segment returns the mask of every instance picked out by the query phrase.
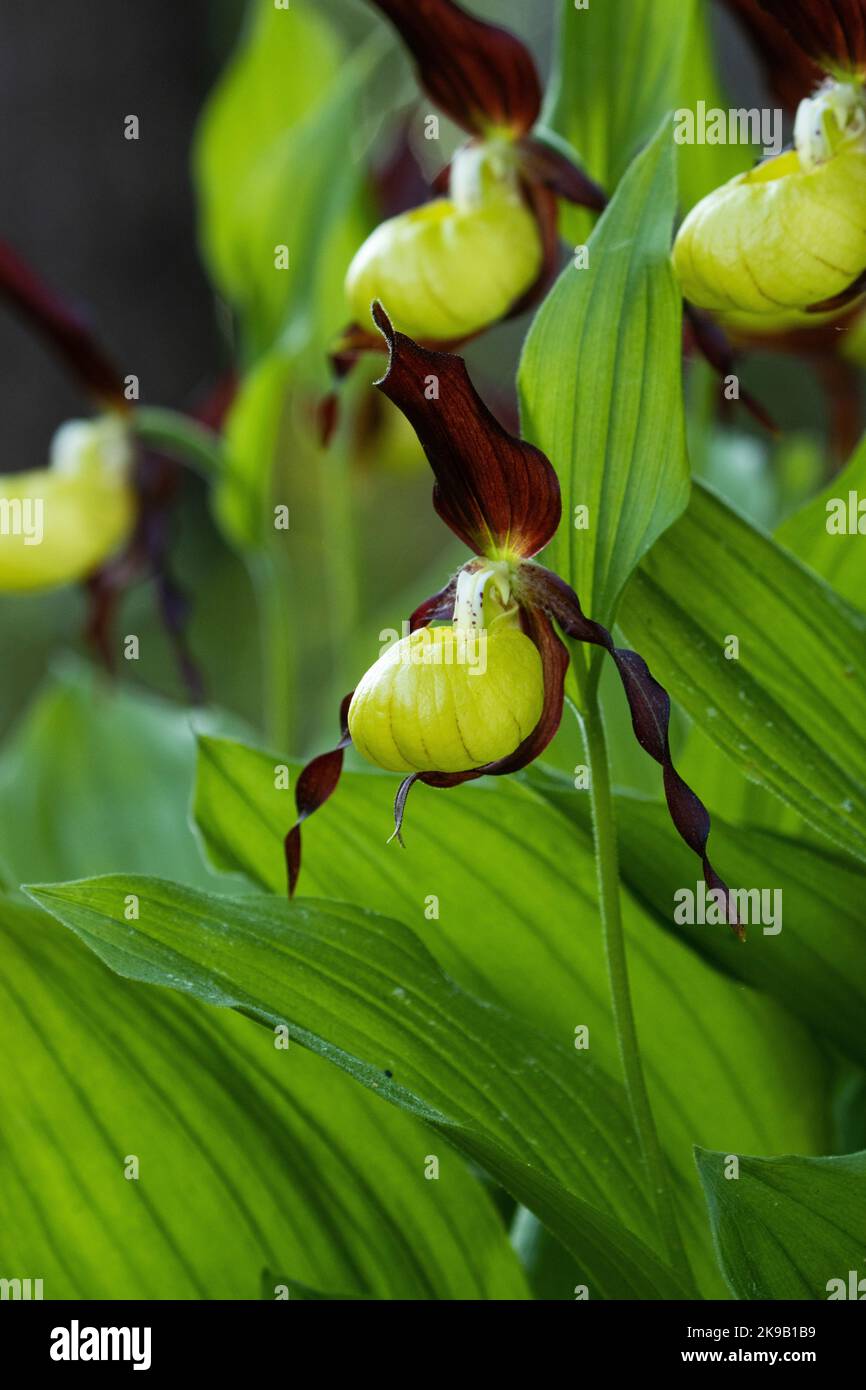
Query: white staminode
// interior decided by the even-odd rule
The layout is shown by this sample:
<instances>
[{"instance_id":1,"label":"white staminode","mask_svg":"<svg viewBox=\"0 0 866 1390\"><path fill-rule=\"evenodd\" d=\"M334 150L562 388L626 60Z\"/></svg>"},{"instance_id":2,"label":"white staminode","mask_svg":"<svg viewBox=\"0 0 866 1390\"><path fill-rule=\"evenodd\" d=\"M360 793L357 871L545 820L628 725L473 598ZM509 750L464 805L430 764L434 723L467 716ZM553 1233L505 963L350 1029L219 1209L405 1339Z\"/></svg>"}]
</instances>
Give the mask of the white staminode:
<instances>
[{"instance_id":1,"label":"white staminode","mask_svg":"<svg viewBox=\"0 0 866 1390\"><path fill-rule=\"evenodd\" d=\"M828 82L813 97L804 99L799 105L794 126L794 141L802 167L809 172L832 158L841 144L866 139L866 93L860 84Z\"/></svg>"},{"instance_id":2,"label":"white staminode","mask_svg":"<svg viewBox=\"0 0 866 1390\"><path fill-rule=\"evenodd\" d=\"M132 462L132 448L127 424L118 414L107 414L92 420L70 420L61 425L54 434L50 447L50 467L58 475L71 476L90 471L98 471L108 475L122 475L128 471Z\"/></svg>"},{"instance_id":3,"label":"white staminode","mask_svg":"<svg viewBox=\"0 0 866 1390\"><path fill-rule=\"evenodd\" d=\"M492 561L475 568L464 569L458 576L453 617L454 629L470 632L479 632L485 627L484 614L484 601L488 586L492 584L501 602L503 613L496 616L501 617L509 607L511 592L509 565L504 561Z\"/></svg>"},{"instance_id":4,"label":"white staminode","mask_svg":"<svg viewBox=\"0 0 866 1390\"><path fill-rule=\"evenodd\" d=\"M457 208L467 212L479 207L492 197L520 198L517 172L517 162L512 141L494 138L483 142L473 142L459 149L453 157L449 177L449 191L451 199Z\"/></svg>"}]
</instances>

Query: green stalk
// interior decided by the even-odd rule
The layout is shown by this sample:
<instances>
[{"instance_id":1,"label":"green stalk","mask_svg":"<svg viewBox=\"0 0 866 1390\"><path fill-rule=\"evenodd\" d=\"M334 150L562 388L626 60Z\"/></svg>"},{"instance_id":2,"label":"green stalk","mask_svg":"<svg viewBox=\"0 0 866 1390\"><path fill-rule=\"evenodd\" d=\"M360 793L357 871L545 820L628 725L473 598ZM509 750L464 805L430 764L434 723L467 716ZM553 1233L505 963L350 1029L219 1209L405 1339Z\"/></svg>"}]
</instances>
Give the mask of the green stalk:
<instances>
[{"instance_id":1,"label":"green stalk","mask_svg":"<svg viewBox=\"0 0 866 1390\"><path fill-rule=\"evenodd\" d=\"M352 465L344 439L340 436L320 458L321 499L326 547L324 557L324 579L327 592L334 666L343 681L349 679L350 673L340 668L354 657L352 645L358 630L359 615L360 565L357 552L358 527L355 511Z\"/></svg>"},{"instance_id":2,"label":"green stalk","mask_svg":"<svg viewBox=\"0 0 866 1390\"><path fill-rule=\"evenodd\" d=\"M290 564L285 549L278 540L271 540L260 550L248 553L247 560L254 588L259 622L262 680L263 727L269 744L275 752L289 753L292 749L294 736L295 676L294 650L297 639L292 620Z\"/></svg>"},{"instance_id":3,"label":"green stalk","mask_svg":"<svg viewBox=\"0 0 866 1390\"><path fill-rule=\"evenodd\" d=\"M131 416L132 427L135 434L144 444L178 462L185 464L212 482L221 475L223 458L223 443L220 436L191 417L166 408L145 406L137 408Z\"/></svg>"},{"instance_id":4,"label":"green stalk","mask_svg":"<svg viewBox=\"0 0 866 1390\"><path fill-rule=\"evenodd\" d=\"M630 988L627 957L621 912L617 836L606 738L598 694L599 661L595 660L587 670L584 652L580 652L580 665L575 664L575 674L583 695L579 712L590 772L590 784L600 910L614 1020L626 1090L660 1232L669 1264L680 1276L686 1288L696 1293L694 1280L676 1218L667 1163L660 1145L643 1069Z\"/></svg>"}]
</instances>

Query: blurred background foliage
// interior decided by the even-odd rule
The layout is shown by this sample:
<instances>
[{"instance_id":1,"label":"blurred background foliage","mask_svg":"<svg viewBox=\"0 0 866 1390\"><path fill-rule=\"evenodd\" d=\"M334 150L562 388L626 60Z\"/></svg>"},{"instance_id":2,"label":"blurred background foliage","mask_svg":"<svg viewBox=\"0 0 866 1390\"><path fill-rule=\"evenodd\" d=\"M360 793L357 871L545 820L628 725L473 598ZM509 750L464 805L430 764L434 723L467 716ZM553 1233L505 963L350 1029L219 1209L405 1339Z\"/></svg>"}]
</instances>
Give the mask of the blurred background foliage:
<instances>
[{"instance_id":1,"label":"blurred background foliage","mask_svg":"<svg viewBox=\"0 0 866 1390\"><path fill-rule=\"evenodd\" d=\"M295 750L306 750L333 728L330 707L377 646L380 628L398 626L417 598L447 572L455 553L446 529L428 519L429 480L413 437L387 403L366 388L382 362L363 363L345 395L341 436L332 450L319 449L314 412L328 381L324 350L343 324L341 272L386 201L403 135L428 177L444 164L459 134L444 119L440 144L422 139L426 108L392 33L358 0L294 6L293 29L275 24L273 7L234 0L149 7L95 0L82 24L61 13L44 34L31 7L11 5L3 90L7 119L21 134L2 150L7 235L51 281L86 306L122 367L139 375L144 402L203 409L228 373L240 372L239 391L226 421L229 469L215 496L215 526L203 483L188 477L174 526L178 575L195 600L190 633L211 699L258 725ZM751 105L766 98L756 63L730 17L714 5L670 3L664 22L637 0L648 42L618 49L610 32L612 7L587 13L580 43L569 43L569 27L585 20L562 6L564 63L548 92L544 119L571 140L596 178L610 188L665 110L718 90ZM778 446L735 406L716 429L716 385L700 364L690 374L692 466L759 523L770 528L813 488L827 466L825 403L819 385L802 363L764 353L749 360L748 383L786 427ZM55 425L83 408L60 369L12 318L1 316L0 351L6 364L0 389L10 467L38 466ZM0 690L0 726L8 727L36 689L53 650L80 646L83 598L73 591L0 601L0 627L17 656ZM125 677L175 697L182 693L148 590L138 589L127 598L120 626L142 637L142 658ZM470 365L495 408L513 421L512 379L526 319L496 327L466 350ZM555 7L508 1L474 5L475 12L512 26L531 47L543 73L549 73L559 25ZM285 603L280 671L270 671L271 698L261 689L262 656L254 589L274 566ZM750 157L741 147L683 147L680 193L684 207ZM291 508L291 557L267 544L275 500ZM656 786L639 753L617 772L631 782ZM580 212L566 214L566 237L582 240L590 226ZM122 140L122 116L138 113L143 131L138 143ZM289 272L273 273L272 248L291 242Z\"/></svg>"},{"instance_id":2,"label":"blurred background foliage","mask_svg":"<svg viewBox=\"0 0 866 1390\"><path fill-rule=\"evenodd\" d=\"M422 129L427 106L389 29L360 0L293 1L290 22L267 2L91 0L84 18L61 6L48 27L38 8L14 1L4 17L0 118L16 135L2 144L6 236L57 286L87 304L123 369L139 374L145 403L208 413L227 400L220 475L212 485L189 474L173 524L177 575L192 598L191 643L208 688L207 710L188 710L149 587L137 587L125 600L116 631L141 636L141 660L122 664L124 691L88 666L81 636L84 598L75 591L0 599L0 881L7 893L4 926L20 953L18 999L42 989L40 963L25 951L37 916L17 885L124 870L214 888L196 835L239 891L280 890L260 867L252 873L233 837L252 855L263 836L272 860L286 813L281 801L258 808L256 826L245 828L256 754L199 765L195 833L188 823L196 757L194 733L244 738L298 758L332 741L339 699L378 652L382 628L398 628L420 599L442 586L461 554L450 533L432 516L429 472L412 433L370 385L383 359L366 358L340 392L340 418L332 444L319 443L319 408L329 386L326 349L343 326L342 272L365 233L413 186L445 163L458 135L445 121L432 153ZM507 1247L488 1180L454 1154L454 1186L420 1213L395 1154L430 1142L415 1118L304 1053L297 1090L266 1074L246 1020L112 980L101 965L53 926L42 963L47 983L34 1008L55 1010L69 1040L70 1064L58 1081L57 1059L31 1045L27 1074L0 1093L12 1110L40 1088L57 1086L49 1141L78 1124L85 1136L64 1179L94 1267L52 1271L63 1288L88 1287L91 1297L158 1288L168 1259L175 1289L199 1296L195 1262L216 1270L207 1291L234 1297L286 1265L285 1274L311 1288L383 1296L524 1297L524 1275ZM751 829L782 858L782 833L812 854L792 934L784 997L764 965L754 976L732 964L726 947L708 960L664 926L664 886L626 871L626 911L651 1081L667 1141L679 1144L676 1180L702 1289L722 1294L689 1143L843 1153L862 1144L862 1062L848 995L834 994L832 948L853 956L860 877L840 854L838 865L798 812L746 778L682 707L674 709L674 751L721 824L716 833L744 874ZM560 799L567 777L584 758L578 724L568 716L545 760L550 765L498 793L454 793L433 817L425 801L414 807L412 887L404 863L384 875L324 817L311 838L307 893L343 897L400 919L416 906L418 874L434 875L441 845L481 841L489 864L506 863L530 805L549 830L548 855L528 863L526 880L504 895L494 875L467 875L465 909L437 934L436 959L463 985L542 1025L574 1026L563 977L595 994L592 1022L604 1034L607 1005L597 942L581 939L557 910L569 893L592 912L594 869L586 824L566 824ZM744 36L720 7L699 0L630 0L635 27L645 38L617 44L616 6L593 5L585 16L538 0L476 0L474 12L515 28L549 76L559 51L543 119L572 144L610 192L669 109L697 100L748 106L769 104ZM849 547L814 542L836 458L823 383L805 361L764 351L744 358L743 378L784 428L778 440L735 404L720 406L717 379L701 361L690 361L685 378L691 468L762 532L778 537L856 606L863 607L862 565ZM97 1229L121 1212L90 1212L87 1183L100 1184L107 1146L122 1143L130 1094L140 1130L160 1135L161 1105L176 1082L190 1118L166 1139L167 1181L153 1212L134 1213L141 1249L152 1253L137 1267ZM61 419L85 412L57 367L8 315L0 317L1 405L9 468L41 464ZM635 745L612 672L603 679L627 858L657 842L658 768ZM479 388L503 420L516 422L513 384L527 318L495 327L465 355ZM837 869L842 884L840 922L820 963L834 1024L823 1034L804 987L814 915L830 909L813 885ZM744 165L756 152L730 147L692 147L679 153L680 204L683 210ZM246 1190L241 1146L219 1146L249 1124L249 1144L292 1158L276 1203L265 1173ZM388 823L387 778L348 779L345 812L349 824ZM228 1201L236 1242L223 1253L206 1230L208 1203ZM146 1040L158 1028L191 1048L188 1076ZM526 1233L539 1289L558 1266ZM241 1056L241 1080L230 1083L214 1067L222 1048ZM177 1175L204 1186L202 1209L187 1212ZM81 1086L109 1097L101 1128L82 1101ZM679 551L663 542L653 582L676 572ZM350 1145L328 1118L352 1107L357 1139ZM566 243L590 235L587 213L567 214ZM628 590L623 618L641 620L641 584ZM315 1193L314 1219L294 1230L285 1209L302 1210ZM670 1084L668 1062L696 1059L682 1083ZM737 1038L728 1049L705 1046L707 1027ZM112 999L84 1021L75 997ZM133 1059L119 1060L126 1028L141 1041ZM141 140L122 138L129 111L141 117ZM291 512L288 534L273 531L274 505ZM290 248L286 272L274 272L273 247ZM93 1022L109 1061L86 1047ZM340 1208L340 1231L329 1228L328 1201ZM863 455L852 463L851 486L863 475Z\"/></svg>"}]
</instances>

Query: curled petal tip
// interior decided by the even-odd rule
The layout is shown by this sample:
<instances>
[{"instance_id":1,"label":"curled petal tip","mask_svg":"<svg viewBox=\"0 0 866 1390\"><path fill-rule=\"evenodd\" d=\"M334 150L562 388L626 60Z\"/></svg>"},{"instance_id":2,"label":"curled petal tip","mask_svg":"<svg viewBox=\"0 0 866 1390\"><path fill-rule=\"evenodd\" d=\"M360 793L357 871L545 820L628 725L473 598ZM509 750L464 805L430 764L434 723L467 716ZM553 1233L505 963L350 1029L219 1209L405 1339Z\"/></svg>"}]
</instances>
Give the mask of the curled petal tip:
<instances>
[{"instance_id":1,"label":"curled petal tip","mask_svg":"<svg viewBox=\"0 0 866 1390\"><path fill-rule=\"evenodd\" d=\"M395 329L381 301L377 299L372 302L371 309L371 315L374 322L386 340L389 346L393 345Z\"/></svg>"}]
</instances>

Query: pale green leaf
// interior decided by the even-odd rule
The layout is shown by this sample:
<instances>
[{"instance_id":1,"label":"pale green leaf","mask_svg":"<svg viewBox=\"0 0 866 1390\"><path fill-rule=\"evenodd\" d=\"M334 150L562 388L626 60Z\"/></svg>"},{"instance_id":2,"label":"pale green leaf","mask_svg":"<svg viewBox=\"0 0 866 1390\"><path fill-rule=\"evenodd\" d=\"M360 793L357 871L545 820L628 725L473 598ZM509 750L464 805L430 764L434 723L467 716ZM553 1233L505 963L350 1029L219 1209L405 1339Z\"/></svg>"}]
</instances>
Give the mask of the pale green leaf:
<instances>
[{"instance_id":1,"label":"pale green leaf","mask_svg":"<svg viewBox=\"0 0 866 1390\"><path fill-rule=\"evenodd\" d=\"M664 123L652 145L634 163L589 241L589 268L567 267L539 311L526 340L519 375L524 434L550 457L562 484L563 520L548 553L552 565L575 586L587 614L610 626L622 588L644 553L685 507L689 488L681 382L681 300L669 258L676 193L674 152L669 123ZM577 529L575 507L588 507L588 527Z\"/></svg>"},{"instance_id":2,"label":"pale green leaf","mask_svg":"<svg viewBox=\"0 0 866 1390\"><path fill-rule=\"evenodd\" d=\"M647 1228L650 1217L629 1165L629 1126L623 1093L590 1060L461 989L440 970L423 944L401 923L346 904L282 900L273 897L219 898L152 878L105 878L29 889L33 897L72 929L115 971L146 983L167 985L212 1005L237 1009L272 1026L287 1023L293 1037L406 1111L421 1118L486 1167L524 1204L534 1209L583 1260L597 1296L650 1296L650 1288L674 1290L677 1283L629 1230ZM124 901L131 892L139 899L139 918L130 923L124 917Z\"/></svg>"},{"instance_id":3,"label":"pale green leaf","mask_svg":"<svg viewBox=\"0 0 866 1390\"><path fill-rule=\"evenodd\" d=\"M673 834L665 806L621 794L616 801L623 878L633 892L668 930L677 932L692 949L734 977L768 993L801 1019L814 1035L823 1035L856 1061L866 1066L866 1036L862 1027L866 1003L866 929L863 918L866 878L857 865L827 850L787 836L753 827L736 827L714 817L711 844L713 859L732 888L767 891L766 905L778 920L749 926L745 947L730 934L706 927L675 924L672 885L694 887L701 873L688 847ZM588 835L591 825L587 795L576 792L568 778L534 769L531 782Z\"/></svg>"},{"instance_id":4,"label":"pale green leaf","mask_svg":"<svg viewBox=\"0 0 866 1390\"><path fill-rule=\"evenodd\" d=\"M69 661L48 682L0 754L0 850L10 884L16 888L23 880L58 875L95 874L112 870L144 871L158 864L187 883L212 883L186 822L185 809L195 765L195 734L189 712L152 696L110 683L103 674ZM199 728L218 728L218 721L202 714L195 717Z\"/></svg>"},{"instance_id":5,"label":"pale green leaf","mask_svg":"<svg viewBox=\"0 0 866 1390\"><path fill-rule=\"evenodd\" d=\"M861 1299L866 1287L858 1288L859 1277L866 1277L863 1254L866 1249L866 1153L820 1158L792 1157L771 1158L739 1157L739 1175L732 1178L729 1154L698 1150L696 1157L706 1195L720 1260L731 1290L738 1299L799 1300L826 1300L829 1296Z\"/></svg>"},{"instance_id":6,"label":"pale green leaf","mask_svg":"<svg viewBox=\"0 0 866 1390\"><path fill-rule=\"evenodd\" d=\"M866 745L861 734L866 723L866 619L797 561L699 484L695 486L687 513L655 547L628 587L619 617L628 639L647 660L654 674L730 759L730 775L747 775L781 798L815 829L858 858L866 858ZM724 650L730 637L738 640L738 654L728 660Z\"/></svg>"},{"instance_id":7,"label":"pale green leaf","mask_svg":"<svg viewBox=\"0 0 866 1390\"><path fill-rule=\"evenodd\" d=\"M275 1048L275 1036L228 1011L217 1011L167 990L144 990L117 978L67 932L33 906L1 902L0 912L0 1105L5 1118L0 1157L0 1269L43 1279L45 1299L248 1299L261 1297L262 1272L362 1298L522 1298L526 1287L489 1197L458 1156L442 1146L438 1183L423 1178L431 1137L422 1127L302 1048ZM138 1160L138 1177L125 1177L132 1157Z\"/></svg>"},{"instance_id":8,"label":"pale green leaf","mask_svg":"<svg viewBox=\"0 0 866 1390\"><path fill-rule=\"evenodd\" d=\"M357 146L360 95L386 40L380 34L348 58L330 23L315 7L300 3L278 10L267 0L259 0L240 48L212 94L202 116L195 145L194 164L201 205L203 243L217 286L241 316L248 353L253 358L269 348L288 327L294 346L311 335L313 316L321 338L339 331L342 276L356 243L354 233L347 238L346 220L357 218L352 206L359 189L361 149ZM280 247L288 248L288 267L277 261Z\"/></svg>"},{"instance_id":9,"label":"pale green leaf","mask_svg":"<svg viewBox=\"0 0 866 1390\"><path fill-rule=\"evenodd\" d=\"M589 1054L613 1077L619 1077L619 1059L597 910L595 867L590 834L532 788L508 778L445 792L419 787L410 796L404 830L405 850L384 843L390 830L394 778L347 771L331 801L305 826L301 890L326 897L353 897L415 926L448 974L475 994L494 1000L570 1046L580 1025L589 1028ZM677 1203L701 1286L709 1295L720 1292L691 1155L692 1143L737 1143L744 1149L820 1151L827 1139L822 1070L810 1041L777 1006L723 977L653 921L625 891L623 905L641 1047L659 1129L675 1173ZM279 892L285 883L282 838L293 818L292 793L275 788L276 759L223 740L203 739L195 814L216 867L242 872L264 887ZM667 891L695 880L692 864L684 881L674 859Z\"/></svg>"},{"instance_id":10,"label":"pale green leaf","mask_svg":"<svg viewBox=\"0 0 866 1390\"><path fill-rule=\"evenodd\" d=\"M776 534L776 539L825 580L840 594L859 609L866 608L866 475L866 439L864 439L845 468L819 494L781 525Z\"/></svg>"}]
</instances>

